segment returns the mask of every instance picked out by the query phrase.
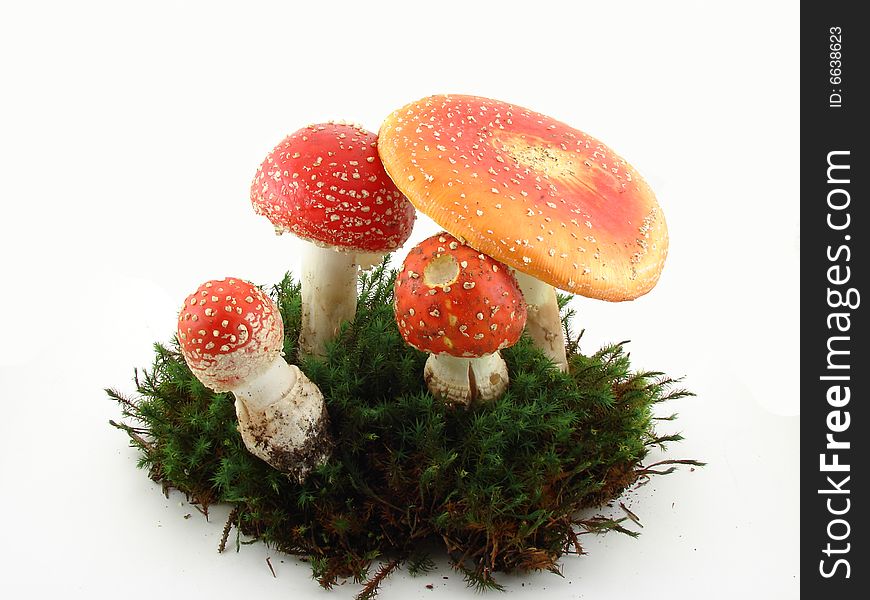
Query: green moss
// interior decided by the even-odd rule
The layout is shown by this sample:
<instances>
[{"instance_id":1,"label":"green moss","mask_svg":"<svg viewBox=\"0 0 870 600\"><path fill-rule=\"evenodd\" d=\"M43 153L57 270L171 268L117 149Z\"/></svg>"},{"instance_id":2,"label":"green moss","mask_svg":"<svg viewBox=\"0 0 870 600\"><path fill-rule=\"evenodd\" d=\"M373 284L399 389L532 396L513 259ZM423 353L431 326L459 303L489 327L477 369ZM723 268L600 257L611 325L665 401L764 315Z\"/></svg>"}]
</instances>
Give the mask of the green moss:
<instances>
[{"instance_id":1,"label":"green moss","mask_svg":"<svg viewBox=\"0 0 870 600\"><path fill-rule=\"evenodd\" d=\"M426 355L404 344L392 316L392 285L395 275L383 265L362 279L356 320L328 347L327 361L303 360L300 365L326 396L336 448L331 460L311 474L303 485L293 482L247 452L237 431L232 395L213 393L194 378L176 348L157 345L154 368L136 377L137 396L130 400L112 389L107 392L121 404L126 423L116 423L142 452L140 466L165 487L178 489L205 510L215 501L234 504L229 526L285 552L309 557L316 578L326 588L345 576L366 583L360 596L372 597L385 575L405 561L415 573L430 563L418 551L423 540L437 540L472 584L481 588L499 587L492 578L494 571L557 569L557 561L565 552L580 551L577 531L624 530L618 521L599 519L577 521L576 511L612 500L641 476L656 473L640 465L651 446L681 438L655 435L651 408L657 403L690 394L659 372L632 372L622 344L609 346L590 356L581 355L567 328L570 373L559 373L526 338L503 352L512 382L507 393L495 403L466 410L449 409L429 395L421 377ZM296 348L301 313L299 285L288 276L271 291L285 321L287 361L299 364ZM382 559L382 567L368 579L369 566Z\"/></svg>"}]
</instances>

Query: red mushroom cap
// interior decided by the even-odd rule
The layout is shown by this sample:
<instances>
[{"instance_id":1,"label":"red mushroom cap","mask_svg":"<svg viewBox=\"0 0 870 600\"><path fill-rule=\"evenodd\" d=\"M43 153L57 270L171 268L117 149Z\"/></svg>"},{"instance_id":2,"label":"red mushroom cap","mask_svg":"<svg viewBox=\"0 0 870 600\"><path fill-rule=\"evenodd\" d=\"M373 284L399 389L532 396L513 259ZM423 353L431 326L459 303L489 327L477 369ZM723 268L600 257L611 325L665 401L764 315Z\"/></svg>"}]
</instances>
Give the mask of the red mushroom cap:
<instances>
[{"instance_id":1,"label":"red mushroom cap","mask_svg":"<svg viewBox=\"0 0 870 600\"><path fill-rule=\"evenodd\" d=\"M392 251L400 247L410 235L416 214L413 207L389 178L378 156L377 135L353 124L327 123L308 126L288 136L269 154L259 168L251 186L251 199L256 212L267 217L279 233L289 231L301 238L341 250L364 252Z\"/></svg>"},{"instance_id":2,"label":"red mushroom cap","mask_svg":"<svg viewBox=\"0 0 870 600\"><path fill-rule=\"evenodd\" d=\"M205 385L219 392L232 390L241 383L265 371L280 353L283 346L283 323L278 309L264 292L249 282L236 278L207 281L187 298L179 314L177 335L182 354L195 376Z\"/></svg>"},{"instance_id":3,"label":"red mushroom cap","mask_svg":"<svg viewBox=\"0 0 870 600\"><path fill-rule=\"evenodd\" d=\"M400 332L407 343L420 350L436 354L444 353L459 357L479 357L516 344L525 326L527 311L525 302L513 275L505 265L461 243L449 233L441 233L425 240L412 249L404 262L395 282L395 312Z\"/></svg>"},{"instance_id":4,"label":"red mushroom cap","mask_svg":"<svg viewBox=\"0 0 870 600\"><path fill-rule=\"evenodd\" d=\"M525 273L561 289L594 298L614 301L634 299L650 290L657 283L667 252L668 241L666 223L652 190L634 168L597 139L552 118L509 103L474 96L444 95L427 97L395 111L384 122L379 133L379 152L388 173L416 207L445 229L473 247Z\"/></svg>"}]
</instances>

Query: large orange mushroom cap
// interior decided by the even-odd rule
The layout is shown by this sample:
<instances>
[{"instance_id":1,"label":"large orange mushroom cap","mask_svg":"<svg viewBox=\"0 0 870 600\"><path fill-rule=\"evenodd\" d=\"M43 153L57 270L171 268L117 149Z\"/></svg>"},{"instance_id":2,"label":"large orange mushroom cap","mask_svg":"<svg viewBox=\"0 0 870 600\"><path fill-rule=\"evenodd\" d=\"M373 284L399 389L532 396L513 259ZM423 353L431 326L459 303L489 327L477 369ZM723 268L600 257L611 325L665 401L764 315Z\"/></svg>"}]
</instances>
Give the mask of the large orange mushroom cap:
<instances>
[{"instance_id":1,"label":"large orange mushroom cap","mask_svg":"<svg viewBox=\"0 0 870 600\"><path fill-rule=\"evenodd\" d=\"M559 121L519 106L482 97L438 94L407 105L388 116L378 134L378 152L389 175L411 202L447 231L482 252L555 287L584 296L611 301L630 300L648 292L657 282L667 254L668 238L664 216L651 189L633 167L598 140Z\"/></svg>"}]
</instances>

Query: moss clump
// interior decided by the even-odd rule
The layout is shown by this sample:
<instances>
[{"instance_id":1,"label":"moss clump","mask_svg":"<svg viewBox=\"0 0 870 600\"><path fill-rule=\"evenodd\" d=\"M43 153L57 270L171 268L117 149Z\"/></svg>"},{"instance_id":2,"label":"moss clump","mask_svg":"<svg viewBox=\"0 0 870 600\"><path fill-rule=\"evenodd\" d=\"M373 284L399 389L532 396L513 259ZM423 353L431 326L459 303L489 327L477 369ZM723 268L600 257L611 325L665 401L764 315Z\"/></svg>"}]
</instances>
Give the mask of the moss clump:
<instances>
[{"instance_id":1,"label":"moss clump","mask_svg":"<svg viewBox=\"0 0 870 600\"><path fill-rule=\"evenodd\" d=\"M418 552L422 541L438 540L471 585L497 588L493 572L535 569L558 570L557 561L566 552L580 552L579 530L623 529L616 520L577 520L576 511L606 503L650 471L641 465L650 447L681 438L675 435L658 437L653 430L652 406L659 402L689 395L659 372L632 372L621 343L586 357L578 352L578 338L568 343L570 373L559 373L526 338L503 353L512 380L508 392L493 404L456 411L433 399L421 379L426 355L405 345L393 319L392 300L393 273L383 265L362 279L356 322L344 326L338 339L328 347L328 359L300 361L303 369L325 394L336 446L331 460L299 486L247 452L238 434L232 395L214 393L195 380L177 350L157 344L154 367L136 378L137 397L130 399L111 389L107 392L121 404L126 423L112 423L125 431L142 453L140 462L154 480L181 491L204 510L217 501L235 505L224 533L233 527L284 552L308 557L319 583L327 588L346 576L365 583L361 596L370 598L388 572L406 561L412 573L425 569L428 561ZM287 361L298 362L296 347L301 313L299 285L288 276L271 291L285 321ZM371 578L368 571L375 561L384 561Z\"/></svg>"}]
</instances>

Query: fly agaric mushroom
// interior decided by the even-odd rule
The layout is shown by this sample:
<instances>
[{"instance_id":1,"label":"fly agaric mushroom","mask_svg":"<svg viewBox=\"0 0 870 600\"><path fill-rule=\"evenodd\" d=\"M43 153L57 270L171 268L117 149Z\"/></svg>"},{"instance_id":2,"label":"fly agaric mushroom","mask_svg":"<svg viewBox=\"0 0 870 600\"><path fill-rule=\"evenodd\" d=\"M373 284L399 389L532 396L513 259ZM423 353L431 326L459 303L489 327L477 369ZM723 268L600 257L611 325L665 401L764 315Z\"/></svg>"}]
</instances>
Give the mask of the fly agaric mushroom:
<instances>
[{"instance_id":1,"label":"fly agaric mushroom","mask_svg":"<svg viewBox=\"0 0 870 600\"><path fill-rule=\"evenodd\" d=\"M466 244L513 267L529 308L527 332L561 370L567 370L565 346L554 287L582 296L611 301L631 300L648 292L657 282L666 257L668 242L666 223L653 192L634 168L597 139L547 116L509 103L473 96L443 95L427 97L393 112L381 125L378 149L386 170L415 207Z\"/></svg>"},{"instance_id":2,"label":"fly agaric mushroom","mask_svg":"<svg viewBox=\"0 0 870 600\"><path fill-rule=\"evenodd\" d=\"M377 136L358 126L338 123L327 123L305 127L285 138L266 158L259 168L251 186L251 199L256 212L267 217L275 227L276 233L290 232L309 242L302 266L302 321L299 345L301 354L324 356L326 343L335 337L342 322L353 320L356 311L358 266L365 268L381 261L385 253L394 251L404 243L410 235L416 214L413 207L388 177L377 154Z\"/></svg>"},{"instance_id":3,"label":"fly agaric mushroom","mask_svg":"<svg viewBox=\"0 0 870 600\"><path fill-rule=\"evenodd\" d=\"M310 469L328 460L332 445L328 433L328 417L322 394L297 366L287 364L281 355L284 337L281 315L271 299L257 287L241 279L228 278L206 282L187 298L178 318L178 339L181 351L193 374L205 385L218 392L233 391L241 436L249 451L275 468L302 481Z\"/></svg>"},{"instance_id":4,"label":"fly agaric mushroom","mask_svg":"<svg viewBox=\"0 0 870 600\"><path fill-rule=\"evenodd\" d=\"M397 276L395 286L395 313L401 334L407 343L430 354L425 366L424 377L431 392L449 404L469 404L475 401L490 401L501 395L508 385L508 371L498 350L512 346L519 339L526 321L526 306L514 277L503 264L461 243L450 234L443 233L423 241L411 250Z\"/></svg>"}]
</instances>

